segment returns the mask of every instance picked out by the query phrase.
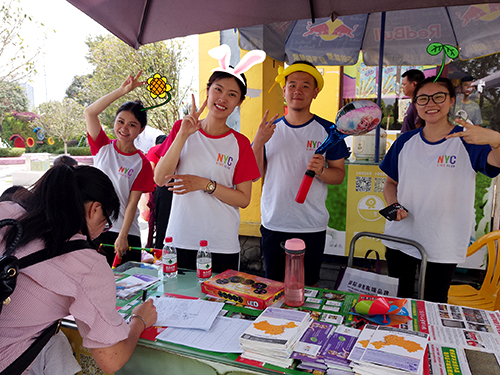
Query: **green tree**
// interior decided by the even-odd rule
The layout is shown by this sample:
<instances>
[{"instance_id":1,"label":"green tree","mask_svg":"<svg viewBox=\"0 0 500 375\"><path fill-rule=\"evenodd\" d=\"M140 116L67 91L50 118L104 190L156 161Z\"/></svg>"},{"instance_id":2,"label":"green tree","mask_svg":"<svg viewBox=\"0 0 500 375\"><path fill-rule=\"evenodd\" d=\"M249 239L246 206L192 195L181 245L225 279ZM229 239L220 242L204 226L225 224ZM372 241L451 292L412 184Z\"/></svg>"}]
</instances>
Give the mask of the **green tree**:
<instances>
[{"instance_id":1,"label":"green tree","mask_svg":"<svg viewBox=\"0 0 500 375\"><path fill-rule=\"evenodd\" d=\"M4 126L4 120L8 114L15 112L24 112L28 110L29 106L29 101L24 90L15 84L8 82L0 82L0 135L4 140L8 140L13 133L9 133L9 122L6 123L7 129Z\"/></svg>"},{"instance_id":2,"label":"green tree","mask_svg":"<svg viewBox=\"0 0 500 375\"><path fill-rule=\"evenodd\" d=\"M86 107L92 103L91 97L88 91L88 82L92 77L91 73L86 75L74 76L72 82L66 91L66 97L74 100L78 102L82 106Z\"/></svg>"},{"instance_id":3,"label":"green tree","mask_svg":"<svg viewBox=\"0 0 500 375\"><path fill-rule=\"evenodd\" d=\"M500 131L500 87L493 87L483 91L483 93L480 97L479 104L481 109L483 120L490 128ZM458 67L472 76L476 79L483 78L499 70L500 70L500 53L491 55L480 58L463 61L459 60L454 60L453 63Z\"/></svg>"},{"instance_id":4,"label":"green tree","mask_svg":"<svg viewBox=\"0 0 500 375\"><path fill-rule=\"evenodd\" d=\"M143 71L141 78L145 81L156 73L165 77L172 88L169 92L172 96L171 101L166 105L150 111L148 115L148 125L159 129L166 133L170 130L172 125L179 117L188 88L180 88L179 83L181 68L187 61L183 54L184 41L180 39L159 42L141 46L139 50L135 50L113 36L100 36L86 40L89 47L87 59L94 67L94 71L91 77L82 84L86 94L92 102L112 91L119 87L127 75ZM160 103L160 101L152 99L145 86L132 92L120 101L140 99L146 107L152 106ZM112 105L101 116L102 123L112 127L117 105Z\"/></svg>"},{"instance_id":5,"label":"green tree","mask_svg":"<svg viewBox=\"0 0 500 375\"><path fill-rule=\"evenodd\" d=\"M5 0L0 7L0 81L18 82L31 76L35 71L35 65L36 59L43 47L42 43L38 43L37 48L30 48L25 41L22 34L27 32L27 26L35 26L41 30L43 25L35 21L22 10L19 0ZM45 34L43 32L38 34L45 40Z\"/></svg>"},{"instance_id":6,"label":"green tree","mask_svg":"<svg viewBox=\"0 0 500 375\"><path fill-rule=\"evenodd\" d=\"M85 135L86 129L84 114L84 108L79 103L72 99L66 98L61 102L51 101L41 104L36 110L41 114L40 118L35 121L34 125L42 127L45 131L46 137L53 137L61 140L64 144L64 152L67 153L68 142L75 139L79 139L83 135Z\"/></svg>"}]
</instances>

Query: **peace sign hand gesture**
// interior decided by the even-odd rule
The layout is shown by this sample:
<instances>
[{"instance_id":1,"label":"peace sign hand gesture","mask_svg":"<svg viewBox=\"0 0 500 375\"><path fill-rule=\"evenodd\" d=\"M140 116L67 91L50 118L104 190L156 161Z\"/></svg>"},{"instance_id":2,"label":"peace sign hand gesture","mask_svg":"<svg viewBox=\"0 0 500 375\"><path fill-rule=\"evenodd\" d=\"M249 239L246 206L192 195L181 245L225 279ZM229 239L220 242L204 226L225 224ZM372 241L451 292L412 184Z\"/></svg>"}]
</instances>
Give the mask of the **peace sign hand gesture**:
<instances>
[{"instance_id":1,"label":"peace sign hand gesture","mask_svg":"<svg viewBox=\"0 0 500 375\"><path fill-rule=\"evenodd\" d=\"M122 84L121 83L120 89L124 91L124 95L132 91L136 88L145 84L145 81L139 81L139 77L140 77L142 73L142 69L135 77L131 75L128 76Z\"/></svg>"},{"instance_id":2,"label":"peace sign hand gesture","mask_svg":"<svg viewBox=\"0 0 500 375\"><path fill-rule=\"evenodd\" d=\"M455 119L455 122L461 125L464 129L464 131L451 134L445 137L447 139L461 137L469 144L484 145L489 144L494 150L500 146L500 133L497 132L491 129L483 128L479 125L474 125L467 122L461 119Z\"/></svg>"},{"instance_id":3,"label":"peace sign hand gesture","mask_svg":"<svg viewBox=\"0 0 500 375\"><path fill-rule=\"evenodd\" d=\"M201 122L199 119L199 117L206 107L207 105L207 99L198 111L196 111L196 103L195 98L193 93L192 95L192 104L191 108L190 113L183 118L180 129L180 133L186 136L193 134L201 128Z\"/></svg>"}]
</instances>

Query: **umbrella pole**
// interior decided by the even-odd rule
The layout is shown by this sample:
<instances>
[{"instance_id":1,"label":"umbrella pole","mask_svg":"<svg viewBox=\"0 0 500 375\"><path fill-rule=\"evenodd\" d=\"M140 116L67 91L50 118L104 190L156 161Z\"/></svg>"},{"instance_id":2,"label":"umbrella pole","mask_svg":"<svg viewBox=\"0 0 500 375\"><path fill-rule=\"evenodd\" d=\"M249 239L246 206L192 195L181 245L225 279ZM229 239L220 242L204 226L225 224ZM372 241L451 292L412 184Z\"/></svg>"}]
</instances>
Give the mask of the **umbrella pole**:
<instances>
[{"instance_id":1,"label":"umbrella pole","mask_svg":"<svg viewBox=\"0 0 500 375\"><path fill-rule=\"evenodd\" d=\"M385 36L386 11L385 11L381 13L381 26L379 56L378 76L377 97L377 103L380 108L381 104L383 69L384 48ZM380 123L376 128L376 133L375 140L376 138L375 147L375 163L379 163L380 159L379 155L380 153Z\"/></svg>"}]
</instances>

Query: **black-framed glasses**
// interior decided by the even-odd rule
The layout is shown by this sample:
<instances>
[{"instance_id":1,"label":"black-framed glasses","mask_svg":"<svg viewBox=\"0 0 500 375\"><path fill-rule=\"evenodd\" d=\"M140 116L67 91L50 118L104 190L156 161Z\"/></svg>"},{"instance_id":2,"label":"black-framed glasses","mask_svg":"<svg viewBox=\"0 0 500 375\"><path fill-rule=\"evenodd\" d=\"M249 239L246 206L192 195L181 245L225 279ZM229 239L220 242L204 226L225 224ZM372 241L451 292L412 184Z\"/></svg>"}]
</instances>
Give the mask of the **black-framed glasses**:
<instances>
[{"instance_id":1,"label":"black-framed glasses","mask_svg":"<svg viewBox=\"0 0 500 375\"><path fill-rule=\"evenodd\" d=\"M415 98L415 103L420 106L422 106L427 105L430 99L436 104L440 104L444 102L449 94L450 93L441 92L439 92L432 95L428 95L424 94L420 95Z\"/></svg>"},{"instance_id":2,"label":"black-framed glasses","mask_svg":"<svg viewBox=\"0 0 500 375\"><path fill-rule=\"evenodd\" d=\"M113 226L113 224L107 213L103 209L103 213L106 219L106 224L102 232L103 233L108 232Z\"/></svg>"}]
</instances>

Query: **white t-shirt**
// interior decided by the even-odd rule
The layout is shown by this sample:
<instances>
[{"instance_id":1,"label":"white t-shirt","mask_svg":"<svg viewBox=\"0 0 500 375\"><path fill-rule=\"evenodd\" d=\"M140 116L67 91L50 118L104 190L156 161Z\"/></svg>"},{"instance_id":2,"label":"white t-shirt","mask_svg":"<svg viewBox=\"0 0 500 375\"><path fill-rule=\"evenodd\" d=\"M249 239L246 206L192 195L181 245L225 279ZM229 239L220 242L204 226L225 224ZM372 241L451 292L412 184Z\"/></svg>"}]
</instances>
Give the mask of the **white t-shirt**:
<instances>
[{"instance_id":1,"label":"white t-shirt","mask_svg":"<svg viewBox=\"0 0 500 375\"><path fill-rule=\"evenodd\" d=\"M476 145L468 144L460 138L453 138L432 143L424 139L421 128L403 134L397 139L380 165L380 169L393 179L398 182L397 193L398 202L408 210L408 217L400 221L386 221L385 234L417 241L423 246L430 262L449 263L460 263L465 260L467 249L474 220L475 178L476 172L481 172L490 177L495 177L500 170L487 164L487 157L492 148L488 145ZM413 257L420 259L420 254L414 246L387 241L382 241L386 246L399 250ZM462 131L462 127L456 126L452 132Z\"/></svg>"},{"instance_id":2,"label":"white t-shirt","mask_svg":"<svg viewBox=\"0 0 500 375\"><path fill-rule=\"evenodd\" d=\"M94 161L94 166L100 169L109 177L112 182L120 201L120 210L118 219L113 223L112 232L119 233L123 223L125 211L131 191L149 192L154 191L154 186L153 173L150 162L147 159L139 150L129 154L122 153L116 146L116 141L111 141L102 129L94 142L89 135L88 139ZM135 217L129 232L130 235L140 236L140 230L138 222L139 211L137 208Z\"/></svg>"},{"instance_id":3,"label":"white t-shirt","mask_svg":"<svg viewBox=\"0 0 500 375\"><path fill-rule=\"evenodd\" d=\"M327 184L317 178L313 179L309 192L303 205L294 201L309 162L316 150L328 135L328 130L332 123L315 115L309 122L299 126L291 126L284 117L277 119L274 134L265 146L265 154L267 165L262 192L261 205L262 225L269 230L285 232L318 232L326 229L330 217L325 205L327 194ZM350 155L345 142L342 140L327 151L325 156L325 160L339 160Z\"/></svg>"},{"instance_id":4,"label":"white t-shirt","mask_svg":"<svg viewBox=\"0 0 500 375\"><path fill-rule=\"evenodd\" d=\"M239 208L226 204L214 196L199 190L182 195L174 194L169 222L166 236L172 236L175 246L180 248L198 250L200 240L207 240L211 252L215 253L234 254L240 251L238 236L240 219ZM231 188L240 183L257 179L260 175L256 161L249 141L244 135L232 130L220 136L211 136L200 129L188 138L182 150L176 172L178 175L189 174L210 179L221 185ZM164 155L172 143L180 128L180 119L174 125L167 139L157 151L158 157Z\"/></svg>"}]
</instances>

